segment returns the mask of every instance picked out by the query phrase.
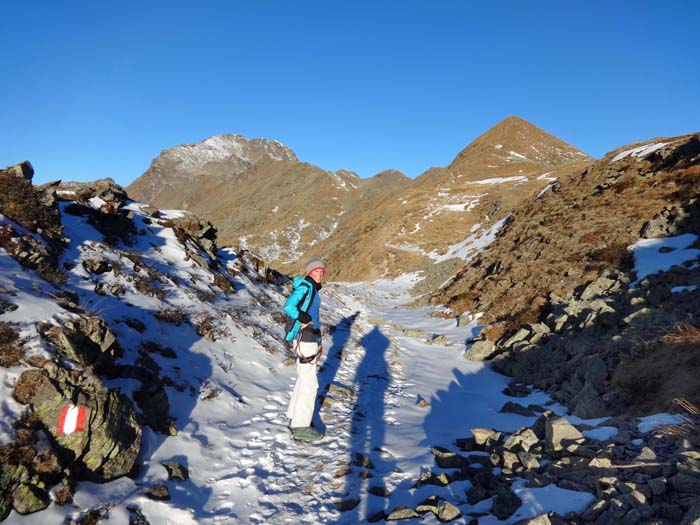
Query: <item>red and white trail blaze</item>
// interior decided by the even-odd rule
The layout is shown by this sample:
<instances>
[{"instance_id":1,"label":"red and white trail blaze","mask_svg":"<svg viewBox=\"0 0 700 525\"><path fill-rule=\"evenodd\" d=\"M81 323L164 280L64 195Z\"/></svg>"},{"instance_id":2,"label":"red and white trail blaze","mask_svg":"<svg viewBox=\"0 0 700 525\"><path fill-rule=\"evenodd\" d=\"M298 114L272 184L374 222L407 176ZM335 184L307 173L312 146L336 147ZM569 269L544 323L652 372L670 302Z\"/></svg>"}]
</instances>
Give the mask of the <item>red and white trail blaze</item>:
<instances>
[{"instance_id":1,"label":"red and white trail blaze","mask_svg":"<svg viewBox=\"0 0 700 525\"><path fill-rule=\"evenodd\" d=\"M87 410L84 406L67 405L62 409L57 426L57 435L67 435L76 432L80 432L83 430L87 414Z\"/></svg>"}]
</instances>

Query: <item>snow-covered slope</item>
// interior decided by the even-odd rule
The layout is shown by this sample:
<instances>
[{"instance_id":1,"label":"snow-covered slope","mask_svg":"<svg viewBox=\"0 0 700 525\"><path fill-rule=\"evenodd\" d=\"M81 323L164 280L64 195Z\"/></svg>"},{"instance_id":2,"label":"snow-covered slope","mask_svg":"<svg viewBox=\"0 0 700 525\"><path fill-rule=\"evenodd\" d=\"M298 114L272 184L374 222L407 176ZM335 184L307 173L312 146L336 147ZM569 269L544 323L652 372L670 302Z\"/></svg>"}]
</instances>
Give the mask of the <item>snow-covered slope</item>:
<instances>
[{"instance_id":1,"label":"snow-covered slope","mask_svg":"<svg viewBox=\"0 0 700 525\"><path fill-rule=\"evenodd\" d=\"M364 523L370 517L406 505L415 506L431 494L461 505L462 512L476 509L454 492L458 485L414 487L417 479L434 465L432 446L453 447L456 438L468 436L471 428L489 426L510 432L534 419L495 411L507 398L502 392L508 381L482 364L463 360L464 340L478 332L476 320L458 329L454 320L429 317L430 309L404 309L413 279L370 284L329 284L324 291L323 317L328 326L325 358L319 374L321 399L315 422L327 435L318 446L292 442L283 416L295 374L280 343L282 331L277 314L284 299L283 288L257 269L255 259L220 250L211 261L172 222L186 217L180 212L159 212L129 201L124 209L135 225L131 244L110 243L71 202L60 203L65 236L71 240L60 261L68 278L60 287L71 294L74 313L56 301L59 291L0 251L0 282L4 298L17 307L2 315L2 320L17 323L29 341L21 365L0 369L3 399L2 444L17 437L10 424L26 408L12 399L12 388L33 357L48 358L68 367L77 368L38 335L37 323L44 322L59 327L87 312L105 319L124 351L116 366L138 365L147 347L161 349L148 354L165 380L169 411L176 432L157 432L145 425L135 474L102 484L79 481L70 501L24 517L12 511L6 524L54 523L100 516L106 523L125 524L141 519L153 524L286 523ZM520 489L519 494L538 505L523 506L513 519L548 510L582 510L591 496L554 489ZM103 378L106 385L134 398L142 385L135 378ZM174 461L189 469L187 481L169 480L163 462ZM86 205L97 212L107 203L94 197ZM446 336L442 344L428 344L434 332ZM541 394L533 394L526 402L546 402ZM225 294L224 276L232 288Z\"/></svg>"}]
</instances>

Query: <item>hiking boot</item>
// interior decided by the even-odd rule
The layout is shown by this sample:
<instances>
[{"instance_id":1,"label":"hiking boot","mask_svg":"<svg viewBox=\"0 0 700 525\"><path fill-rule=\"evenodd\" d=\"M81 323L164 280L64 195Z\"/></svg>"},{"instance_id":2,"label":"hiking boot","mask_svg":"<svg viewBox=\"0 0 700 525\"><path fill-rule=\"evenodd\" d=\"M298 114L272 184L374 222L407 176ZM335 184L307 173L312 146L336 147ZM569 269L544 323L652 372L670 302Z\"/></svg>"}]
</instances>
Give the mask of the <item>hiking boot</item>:
<instances>
[{"instance_id":1,"label":"hiking boot","mask_svg":"<svg viewBox=\"0 0 700 525\"><path fill-rule=\"evenodd\" d=\"M295 427L291 428L292 436L295 440L304 441L314 441L321 440L325 435L310 426L308 427Z\"/></svg>"}]
</instances>

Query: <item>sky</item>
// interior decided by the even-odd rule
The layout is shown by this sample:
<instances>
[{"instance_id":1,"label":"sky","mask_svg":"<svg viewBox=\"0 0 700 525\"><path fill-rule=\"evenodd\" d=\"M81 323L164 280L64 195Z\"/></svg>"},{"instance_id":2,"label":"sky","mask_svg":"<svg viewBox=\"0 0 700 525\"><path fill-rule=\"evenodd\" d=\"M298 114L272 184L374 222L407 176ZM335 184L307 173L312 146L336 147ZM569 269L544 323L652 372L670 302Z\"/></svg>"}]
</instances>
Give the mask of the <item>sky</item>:
<instances>
[{"instance_id":1,"label":"sky","mask_svg":"<svg viewBox=\"0 0 700 525\"><path fill-rule=\"evenodd\" d=\"M125 186L142 174L161 150L227 133L278 140L292 149L300 159L330 170L349 169L366 178L391 167L413 178L433 166L445 166L470 142L506 117L516 114L595 157L631 142L700 131L700 46L696 35L700 20L700 3L690 0L615 2L604 0L478 2L474 1L382 0L344 2L333 0L213 0L194 3L178 0L99 2L84 0L4 0L0 5L0 66L5 80L0 85L0 167L29 159L35 167L35 184L58 179L88 181L109 176Z\"/></svg>"}]
</instances>

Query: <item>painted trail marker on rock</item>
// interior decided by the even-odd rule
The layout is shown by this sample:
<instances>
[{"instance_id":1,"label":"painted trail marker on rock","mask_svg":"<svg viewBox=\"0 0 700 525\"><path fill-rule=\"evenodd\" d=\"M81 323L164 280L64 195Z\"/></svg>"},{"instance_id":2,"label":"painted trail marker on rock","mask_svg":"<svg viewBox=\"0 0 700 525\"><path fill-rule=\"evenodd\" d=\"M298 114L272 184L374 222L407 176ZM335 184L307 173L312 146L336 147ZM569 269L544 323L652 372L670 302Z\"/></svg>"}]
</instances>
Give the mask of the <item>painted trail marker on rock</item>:
<instances>
[{"instance_id":1,"label":"painted trail marker on rock","mask_svg":"<svg viewBox=\"0 0 700 525\"><path fill-rule=\"evenodd\" d=\"M66 405L62 410L57 423L57 436L66 435L82 431L84 427L87 414L87 409L83 406L77 406L70 404L72 405Z\"/></svg>"}]
</instances>

